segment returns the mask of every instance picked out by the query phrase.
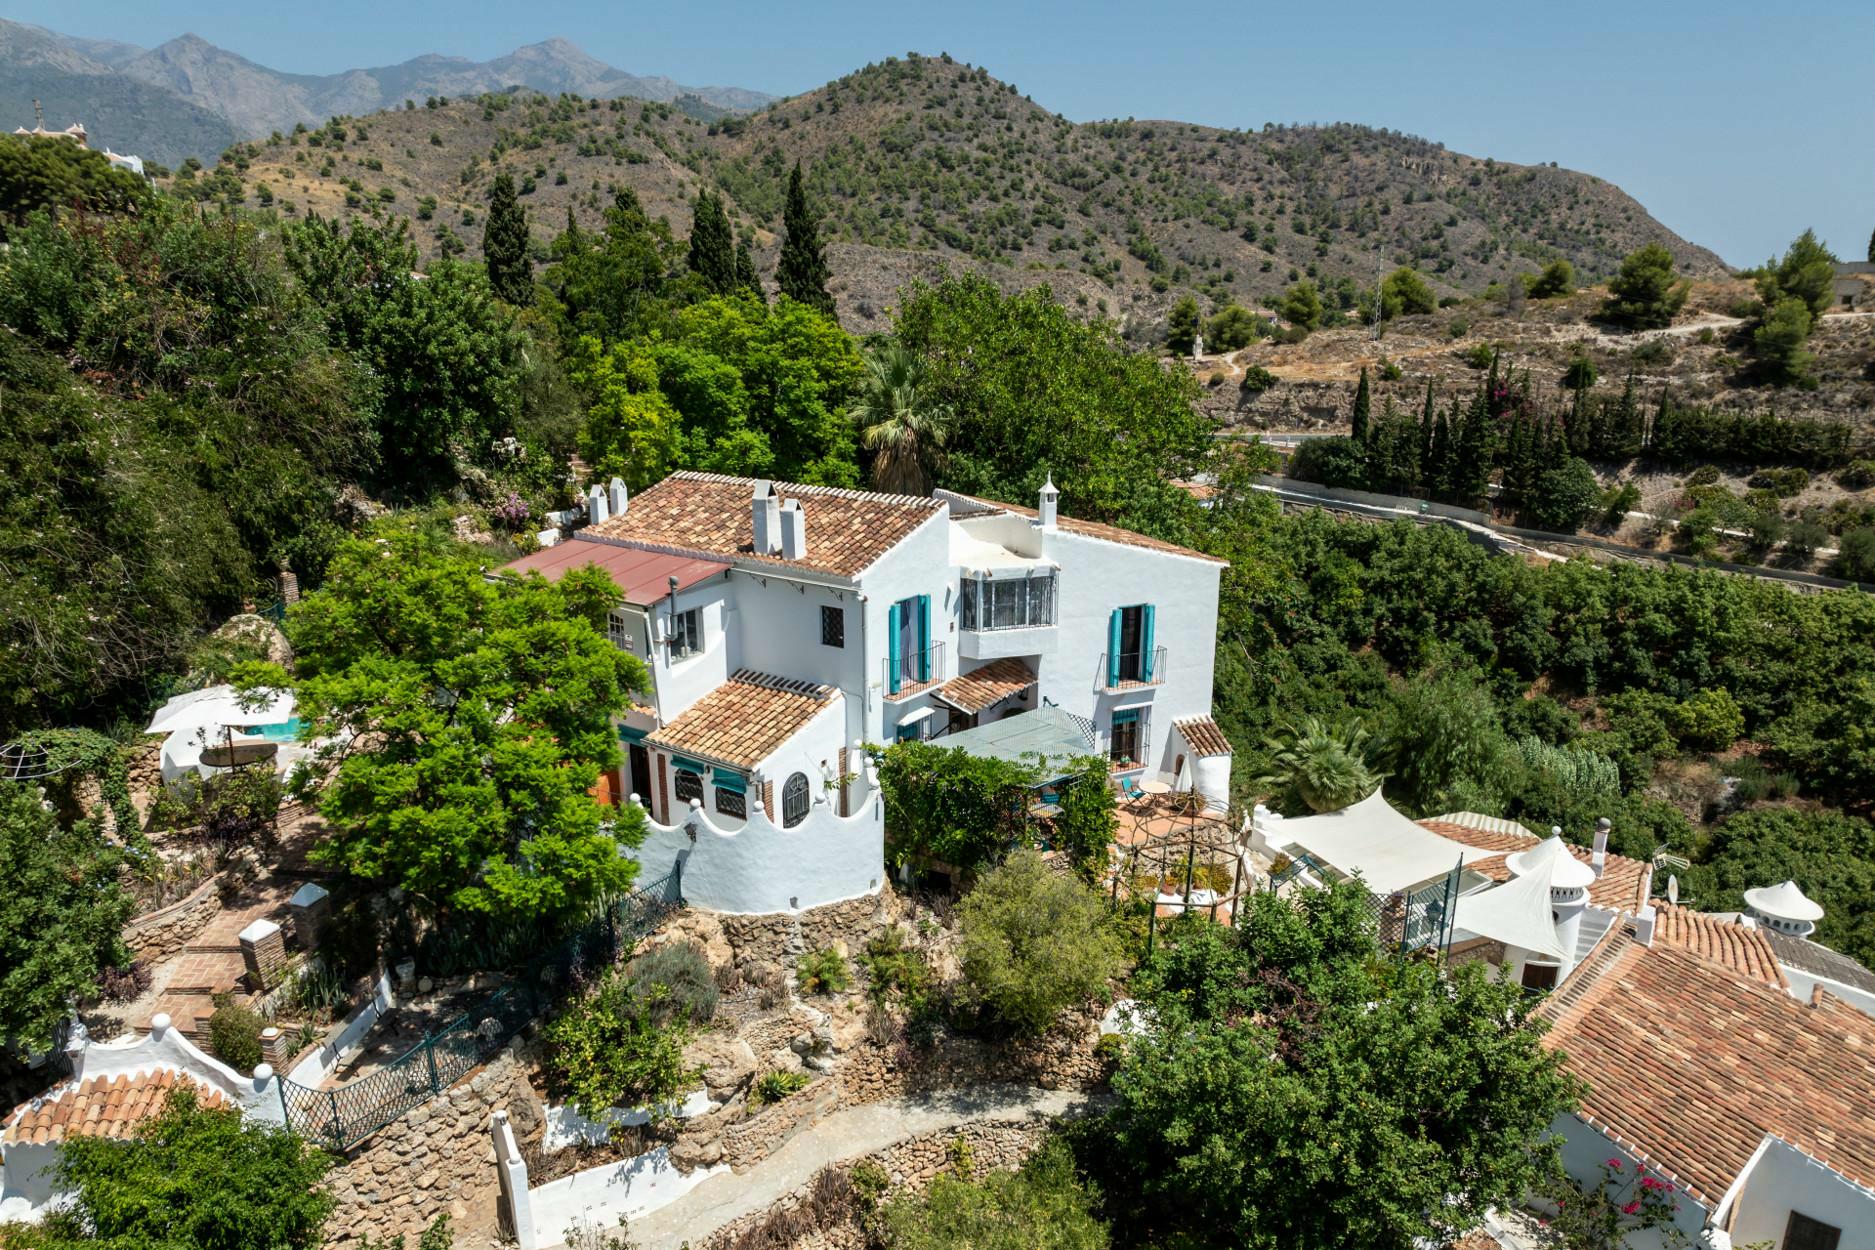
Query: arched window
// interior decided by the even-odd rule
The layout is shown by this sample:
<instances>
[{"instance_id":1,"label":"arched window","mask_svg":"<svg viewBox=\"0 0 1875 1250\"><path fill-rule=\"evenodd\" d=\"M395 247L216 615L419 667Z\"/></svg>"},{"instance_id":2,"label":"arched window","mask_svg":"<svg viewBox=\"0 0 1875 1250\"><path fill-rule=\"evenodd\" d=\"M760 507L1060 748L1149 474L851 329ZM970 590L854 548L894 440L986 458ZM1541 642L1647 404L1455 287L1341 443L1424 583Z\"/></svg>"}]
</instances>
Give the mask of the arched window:
<instances>
[{"instance_id":1,"label":"arched window","mask_svg":"<svg viewBox=\"0 0 1875 1250\"><path fill-rule=\"evenodd\" d=\"M792 828L801 823L807 816L810 806L809 782L805 774L797 772L789 777L783 788L782 803L784 828Z\"/></svg>"},{"instance_id":2,"label":"arched window","mask_svg":"<svg viewBox=\"0 0 1875 1250\"><path fill-rule=\"evenodd\" d=\"M674 791L679 802L687 802L691 800L702 800L702 779L699 773L679 767L675 772Z\"/></svg>"}]
</instances>

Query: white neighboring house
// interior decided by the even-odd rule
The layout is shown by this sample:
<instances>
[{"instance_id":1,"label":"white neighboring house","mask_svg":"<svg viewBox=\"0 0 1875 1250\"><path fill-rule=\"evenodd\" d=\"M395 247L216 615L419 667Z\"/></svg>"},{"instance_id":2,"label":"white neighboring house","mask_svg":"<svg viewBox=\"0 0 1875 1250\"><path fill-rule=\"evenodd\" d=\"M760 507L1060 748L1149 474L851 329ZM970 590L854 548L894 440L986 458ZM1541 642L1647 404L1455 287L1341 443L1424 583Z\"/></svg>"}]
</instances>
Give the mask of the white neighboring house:
<instances>
[{"instance_id":1,"label":"white neighboring house","mask_svg":"<svg viewBox=\"0 0 1875 1250\"><path fill-rule=\"evenodd\" d=\"M66 1139L81 1136L131 1138L139 1124L160 1112L172 1088L193 1084L202 1106L238 1108L248 1117L277 1125L284 1124L284 1109L271 1066L263 1063L247 1078L200 1050L159 1013L145 1038L94 1044L79 1026L66 1048L74 1070L68 1079L13 1109L0 1124L0 1221L36 1222L60 1198L55 1175Z\"/></svg>"},{"instance_id":2,"label":"white neighboring house","mask_svg":"<svg viewBox=\"0 0 1875 1250\"><path fill-rule=\"evenodd\" d=\"M683 896L693 905L743 914L803 909L876 891L884 879L882 807L863 746L947 735L1041 709L1050 726L1071 726L1082 750L1110 757L1117 779L1175 781L1182 776L1216 806L1228 804L1230 747L1209 716L1221 560L1127 531L1059 516L1051 483L1034 510L946 493L923 498L682 471L631 497L619 481L589 494L590 526L507 567L555 578L587 564L607 570L626 600L613 619L613 639L647 663L655 690L619 722L626 765L604 785L613 797L637 796L653 829L637 853L647 883L681 866Z\"/></svg>"}]
</instances>

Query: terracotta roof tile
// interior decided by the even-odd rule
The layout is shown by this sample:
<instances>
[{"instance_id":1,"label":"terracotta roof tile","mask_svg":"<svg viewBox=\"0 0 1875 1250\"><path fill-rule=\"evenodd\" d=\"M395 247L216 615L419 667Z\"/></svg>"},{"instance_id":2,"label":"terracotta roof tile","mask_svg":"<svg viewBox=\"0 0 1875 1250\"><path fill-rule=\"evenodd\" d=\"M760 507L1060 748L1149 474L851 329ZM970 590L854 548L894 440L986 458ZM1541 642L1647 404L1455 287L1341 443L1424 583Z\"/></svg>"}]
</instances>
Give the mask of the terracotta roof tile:
<instances>
[{"instance_id":1,"label":"terracotta roof tile","mask_svg":"<svg viewBox=\"0 0 1875 1250\"><path fill-rule=\"evenodd\" d=\"M172 1069L165 1069L139 1076L124 1074L91 1077L76 1085L69 1081L17 1107L9 1117L0 1144L48 1144L80 1136L129 1138L139 1123L160 1113L172 1088L185 1083L195 1084L200 1106L223 1107L230 1105L224 1094Z\"/></svg>"},{"instance_id":2,"label":"terracotta roof tile","mask_svg":"<svg viewBox=\"0 0 1875 1250\"><path fill-rule=\"evenodd\" d=\"M942 513L942 505L934 499L776 482L778 497L800 501L805 515L806 556L798 561L754 553L751 502L757 479L685 471L675 473L631 498L626 513L591 526L588 532L595 536L711 555L740 557L784 567L798 567L849 577L860 573L919 527Z\"/></svg>"},{"instance_id":3,"label":"terracotta roof tile","mask_svg":"<svg viewBox=\"0 0 1875 1250\"><path fill-rule=\"evenodd\" d=\"M1035 685L1038 677L1021 658L1005 657L990 662L946 682L935 693L936 697L966 713L977 714Z\"/></svg>"},{"instance_id":4,"label":"terracotta roof tile","mask_svg":"<svg viewBox=\"0 0 1875 1250\"><path fill-rule=\"evenodd\" d=\"M1778 963L1775 952L1764 931L1704 913L1660 902L1655 904L1656 912L1655 940L1705 957L1752 978L1787 990L1790 985Z\"/></svg>"},{"instance_id":5,"label":"terracotta roof tile","mask_svg":"<svg viewBox=\"0 0 1875 1250\"><path fill-rule=\"evenodd\" d=\"M1057 526L1063 531L1118 544L1166 552L1225 566L1229 561L1199 551L1107 524L1081 520L1057 514ZM1013 504L970 496L955 495L977 506L972 515L982 515L984 511L1002 511L1031 518L1039 516L1035 509ZM943 492L951 496L955 492Z\"/></svg>"},{"instance_id":6,"label":"terracotta roof tile","mask_svg":"<svg viewBox=\"0 0 1875 1250\"><path fill-rule=\"evenodd\" d=\"M1570 980L1585 979L1583 993L1555 995L1539 1012L1553 1023L1544 1043L1563 1052L1567 1067L1590 1086L1579 1114L1680 1182L1708 1205L1725 1192L1768 1132L1792 1144L1861 1185L1875 1184L1875 1020L1825 995L1814 1005L1799 1003L1780 988L1668 942L1642 947L1624 926L1618 938Z\"/></svg>"},{"instance_id":7,"label":"terracotta roof tile","mask_svg":"<svg viewBox=\"0 0 1875 1250\"><path fill-rule=\"evenodd\" d=\"M646 736L646 744L679 754L695 756L743 770L755 767L823 710L837 693L832 687L742 669L666 725Z\"/></svg>"},{"instance_id":8,"label":"terracotta roof tile","mask_svg":"<svg viewBox=\"0 0 1875 1250\"><path fill-rule=\"evenodd\" d=\"M1233 755L1233 748L1211 716L1199 716L1176 720L1174 724L1194 753L1201 757Z\"/></svg>"},{"instance_id":9,"label":"terracotta roof tile","mask_svg":"<svg viewBox=\"0 0 1875 1250\"><path fill-rule=\"evenodd\" d=\"M1498 854L1466 865L1467 871L1474 871L1501 883L1511 878L1504 857L1538 844L1542 840L1527 832L1514 832L1498 827L1481 827L1469 819L1454 819L1471 814L1452 814L1418 821L1420 825L1454 841ZM1646 904L1651 884L1651 864L1609 852L1606 857L1603 873L1589 888L1590 903L1614 911L1633 914ZM1586 863L1592 861L1590 849L1567 843L1571 855ZM1491 821L1494 826L1511 822Z\"/></svg>"}]
</instances>

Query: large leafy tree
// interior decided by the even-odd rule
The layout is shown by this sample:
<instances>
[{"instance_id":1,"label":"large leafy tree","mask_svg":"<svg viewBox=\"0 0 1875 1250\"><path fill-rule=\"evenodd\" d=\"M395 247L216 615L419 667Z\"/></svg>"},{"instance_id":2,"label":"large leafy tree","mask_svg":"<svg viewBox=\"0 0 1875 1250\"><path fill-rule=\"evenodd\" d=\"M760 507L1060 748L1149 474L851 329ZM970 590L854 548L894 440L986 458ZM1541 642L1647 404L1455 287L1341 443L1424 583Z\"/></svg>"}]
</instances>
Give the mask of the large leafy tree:
<instances>
[{"instance_id":1,"label":"large leafy tree","mask_svg":"<svg viewBox=\"0 0 1875 1250\"><path fill-rule=\"evenodd\" d=\"M605 215L605 229L596 236L572 228L554 242L551 264L542 278L551 316L568 344L587 334L609 343L641 335L666 324L671 303L666 289L685 256L664 218L651 219L629 187L619 189Z\"/></svg>"},{"instance_id":2,"label":"large leafy tree","mask_svg":"<svg viewBox=\"0 0 1875 1250\"><path fill-rule=\"evenodd\" d=\"M1382 320L1404 315L1420 315L1434 312L1437 307L1437 297L1422 275L1409 266L1403 266L1386 277L1380 288Z\"/></svg>"},{"instance_id":3,"label":"large leafy tree","mask_svg":"<svg viewBox=\"0 0 1875 1250\"><path fill-rule=\"evenodd\" d=\"M496 176L491 188L483 241L483 256L489 283L498 296L512 304L525 305L532 302L532 263L528 253L529 240L525 209L520 206L512 176L502 172Z\"/></svg>"},{"instance_id":4,"label":"large leafy tree","mask_svg":"<svg viewBox=\"0 0 1875 1250\"><path fill-rule=\"evenodd\" d=\"M79 208L89 212L119 213L137 209L151 198L148 185L132 173L112 167L102 154L65 139L0 136L0 239L5 239L5 226L22 226L33 211Z\"/></svg>"},{"instance_id":5,"label":"large leafy tree","mask_svg":"<svg viewBox=\"0 0 1875 1250\"><path fill-rule=\"evenodd\" d=\"M1111 324L1075 320L1043 287L1007 297L983 277L968 276L910 290L895 324L898 341L928 360L933 398L957 414L951 452L937 478L940 486L1026 504L1052 471L1065 514L1171 536L1187 532L1199 512L1189 495L1170 483L1194 475L1208 463L1213 422L1195 409L1196 384L1185 371L1167 371L1153 355L1128 351Z\"/></svg>"},{"instance_id":6,"label":"large leafy tree","mask_svg":"<svg viewBox=\"0 0 1875 1250\"><path fill-rule=\"evenodd\" d=\"M617 766L619 755L611 718L647 680L642 663L608 641L604 626L619 592L598 570L576 570L560 581L489 579L478 562L456 554L423 530L386 526L375 537L345 543L332 565L327 585L295 607L287 626L296 651L298 708L316 736L334 740L314 768L320 810L331 830L318 856L378 885L401 887L426 910L561 917L629 885L637 866L621 853L644 835L638 809L620 811L608 832L604 811L589 793L602 770ZM241 674L248 685L283 683L285 674L252 665Z\"/></svg>"},{"instance_id":7,"label":"large leafy tree","mask_svg":"<svg viewBox=\"0 0 1875 1250\"><path fill-rule=\"evenodd\" d=\"M50 1044L59 1022L72 1014L74 1000L95 992L99 971L128 957L119 934L132 906L117 884L121 858L87 822L66 829L31 788L0 782L0 1038L40 1049Z\"/></svg>"},{"instance_id":8,"label":"large leafy tree","mask_svg":"<svg viewBox=\"0 0 1875 1250\"><path fill-rule=\"evenodd\" d=\"M192 1087L174 1091L161 1114L143 1123L131 1140L87 1136L69 1138L64 1145L61 1178L72 1192L73 1203L52 1213L41 1228L23 1237L22 1246L37 1250L311 1250L323 1244L323 1226L336 1203L320 1184L335 1160L288 1131L244 1119L239 1109L201 1107Z\"/></svg>"},{"instance_id":9,"label":"large leafy tree","mask_svg":"<svg viewBox=\"0 0 1875 1250\"><path fill-rule=\"evenodd\" d=\"M956 421L951 410L935 397L929 368L924 358L896 341L889 341L867 354L864 374L849 414L859 427L861 446L873 455L871 473L874 484L884 491L914 495L927 495Z\"/></svg>"},{"instance_id":10,"label":"large leafy tree","mask_svg":"<svg viewBox=\"0 0 1875 1250\"><path fill-rule=\"evenodd\" d=\"M778 263L777 278L781 294L831 317L834 312L833 299L827 288L829 274L819 238L817 221L807 201L801 165L797 162L790 176L784 210L784 239Z\"/></svg>"},{"instance_id":11,"label":"large leafy tree","mask_svg":"<svg viewBox=\"0 0 1875 1250\"><path fill-rule=\"evenodd\" d=\"M1793 880L1826 910L1815 938L1864 962L1875 961L1875 871L1875 824L1836 812L1787 806L1766 806L1734 814L1719 823L1686 876L1686 898L1696 906L1713 910L1737 910L1743 907L1743 891Z\"/></svg>"},{"instance_id":12,"label":"large leafy tree","mask_svg":"<svg viewBox=\"0 0 1875 1250\"><path fill-rule=\"evenodd\" d=\"M1815 235L1814 230L1806 229L1790 246L1781 258L1768 263L1757 278L1757 287L1767 309L1774 309L1781 300L1794 297L1802 302L1812 318L1821 316L1834 302L1832 287L1837 258Z\"/></svg>"},{"instance_id":13,"label":"large leafy tree","mask_svg":"<svg viewBox=\"0 0 1875 1250\"><path fill-rule=\"evenodd\" d=\"M1575 1088L1529 1018L1530 1003L1514 985L1493 982L1479 963L1454 967L1382 954L1360 884L1344 883L1290 898L1255 894L1235 930L1193 920L1178 923L1134 977L1149 1027L1131 1041L1113 1084L1118 1101L1099 1152L1123 1185L1143 1241L1174 1244L1186 1238L1273 1250L1322 1250L1356 1245L1384 1250L1449 1243L1479 1223L1488 1207L1514 1205L1549 1168L1546 1130L1574 1102Z\"/></svg>"}]
</instances>

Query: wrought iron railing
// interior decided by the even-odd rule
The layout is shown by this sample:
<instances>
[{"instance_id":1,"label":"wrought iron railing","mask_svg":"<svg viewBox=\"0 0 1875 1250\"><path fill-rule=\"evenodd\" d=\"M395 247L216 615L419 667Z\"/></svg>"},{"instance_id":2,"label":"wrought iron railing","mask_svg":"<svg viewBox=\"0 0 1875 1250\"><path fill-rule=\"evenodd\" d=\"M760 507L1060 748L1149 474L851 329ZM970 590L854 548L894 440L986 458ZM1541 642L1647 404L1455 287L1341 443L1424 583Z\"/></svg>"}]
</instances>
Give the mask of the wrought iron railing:
<instances>
[{"instance_id":1,"label":"wrought iron railing","mask_svg":"<svg viewBox=\"0 0 1875 1250\"><path fill-rule=\"evenodd\" d=\"M943 680L943 657L945 646L944 642L935 642L920 650L915 649L899 654L895 668L892 657L881 660L882 687L888 700L904 698L927 689Z\"/></svg>"},{"instance_id":2,"label":"wrought iron railing","mask_svg":"<svg viewBox=\"0 0 1875 1250\"><path fill-rule=\"evenodd\" d=\"M1140 652L1127 652L1115 657L1103 650L1098 659L1093 686L1096 692L1105 693L1163 684L1166 679L1168 658L1167 649L1162 645Z\"/></svg>"},{"instance_id":3,"label":"wrought iron railing","mask_svg":"<svg viewBox=\"0 0 1875 1250\"><path fill-rule=\"evenodd\" d=\"M277 1077L288 1128L335 1151L346 1150L453 1086L546 1009L582 969L611 962L671 912L682 906L680 877L674 873L618 899L545 954L527 962L515 981L431 1034L379 1070L343 1086L323 1090Z\"/></svg>"}]
</instances>

